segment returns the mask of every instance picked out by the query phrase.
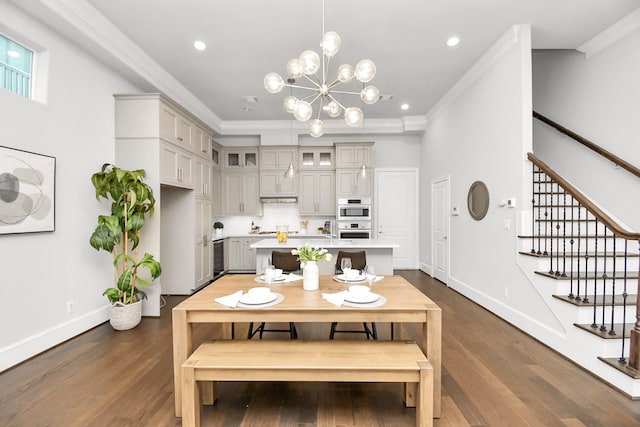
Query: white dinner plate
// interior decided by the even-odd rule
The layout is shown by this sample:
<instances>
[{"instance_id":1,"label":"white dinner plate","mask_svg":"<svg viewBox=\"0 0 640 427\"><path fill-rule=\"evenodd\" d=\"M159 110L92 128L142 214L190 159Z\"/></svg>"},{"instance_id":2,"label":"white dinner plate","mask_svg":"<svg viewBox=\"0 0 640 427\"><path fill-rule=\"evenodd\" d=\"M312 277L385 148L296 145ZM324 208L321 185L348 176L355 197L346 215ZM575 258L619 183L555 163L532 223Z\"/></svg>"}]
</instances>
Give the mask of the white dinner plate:
<instances>
[{"instance_id":1,"label":"white dinner plate","mask_svg":"<svg viewBox=\"0 0 640 427\"><path fill-rule=\"evenodd\" d=\"M272 279L272 283L281 283L285 281L286 281L287 277L288 276L284 275L277 278ZM267 283L266 278L263 274L262 276L259 276L256 281L260 282L261 283Z\"/></svg>"},{"instance_id":2,"label":"white dinner plate","mask_svg":"<svg viewBox=\"0 0 640 427\"><path fill-rule=\"evenodd\" d=\"M361 274L358 275L352 278L349 278L344 275L345 274L341 274L336 277L341 281L346 282L361 282L365 280L365 275Z\"/></svg>"},{"instance_id":3,"label":"white dinner plate","mask_svg":"<svg viewBox=\"0 0 640 427\"><path fill-rule=\"evenodd\" d=\"M346 297L345 295L344 300L353 303L357 303L362 304L371 303L376 301L379 299L379 295L371 292L368 294L363 296L357 297L347 292Z\"/></svg>"},{"instance_id":4,"label":"white dinner plate","mask_svg":"<svg viewBox=\"0 0 640 427\"><path fill-rule=\"evenodd\" d=\"M240 297L239 302L244 304L251 305L267 304L273 301L277 298L277 294L272 292L260 299L254 299L249 293L245 293Z\"/></svg>"}]
</instances>

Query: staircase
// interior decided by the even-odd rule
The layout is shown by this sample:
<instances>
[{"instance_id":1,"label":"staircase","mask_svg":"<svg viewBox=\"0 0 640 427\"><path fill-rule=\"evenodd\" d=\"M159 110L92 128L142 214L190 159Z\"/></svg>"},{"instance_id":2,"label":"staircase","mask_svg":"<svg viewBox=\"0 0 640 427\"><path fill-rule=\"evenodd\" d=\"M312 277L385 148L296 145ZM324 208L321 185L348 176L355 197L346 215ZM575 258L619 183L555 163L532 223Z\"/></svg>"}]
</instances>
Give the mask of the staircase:
<instances>
[{"instance_id":1,"label":"staircase","mask_svg":"<svg viewBox=\"0 0 640 427\"><path fill-rule=\"evenodd\" d=\"M532 280L544 296L547 291L553 299L548 302L561 322L574 329L567 332L575 348L563 352L573 359L584 366L594 362L583 363L579 358L598 359L603 367L597 366L595 371L614 369L633 379L640 379L640 307L638 298L640 263L640 234L626 230L595 204L542 161L529 152L528 158L532 163L532 217L531 234L519 235L527 247L520 251L520 256L529 260L522 263L533 268L535 274ZM595 145L535 112L534 116L580 142ZM615 157L612 161L621 160L598 147L598 154Z\"/></svg>"}]
</instances>

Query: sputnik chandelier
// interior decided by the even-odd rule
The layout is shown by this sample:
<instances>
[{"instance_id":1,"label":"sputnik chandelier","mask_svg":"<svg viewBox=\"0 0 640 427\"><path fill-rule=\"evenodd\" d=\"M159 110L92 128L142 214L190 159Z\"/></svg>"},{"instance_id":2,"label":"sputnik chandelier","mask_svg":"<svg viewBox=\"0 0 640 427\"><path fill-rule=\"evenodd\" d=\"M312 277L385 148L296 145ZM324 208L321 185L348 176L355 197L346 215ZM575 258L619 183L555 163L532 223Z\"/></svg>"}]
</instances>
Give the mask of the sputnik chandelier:
<instances>
[{"instance_id":1,"label":"sputnik chandelier","mask_svg":"<svg viewBox=\"0 0 640 427\"><path fill-rule=\"evenodd\" d=\"M289 78L285 81L280 74L273 72L268 73L264 79L264 85L267 91L274 94L281 92L284 87L312 92L308 96L299 98L291 94L284 99L284 109L295 117L298 121L305 122L314 116L313 106L314 102L319 101L316 118L310 122L310 136L319 138L324 132L324 125L320 117L323 110L333 119L343 113L346 124L351 127L357 127L361 125L364 117L361 109L357 107L346 107L336 99L335 94L359 95L365 104L373 104L379 100L379 89L372 85L364 86L374 78L376 71L375 63L369 59L364 59L358 62L355 68L348 64L343 64L338 67L336 78L331 82L328 77L329 63L339 50L341 45L341 39L338 33L331 31L325 33L324 22L324 0L322 7L322 27L323 37L320 44L323 53L322 58L313 50L304 50L298 58L290 59L285 67ZM358 92L335 90L341 85L351 82L354 78L363 84L362 90ZM303 86L299 84L294 84L300 77L310 82L312 86Z\"/></svg>"}]
</instances>

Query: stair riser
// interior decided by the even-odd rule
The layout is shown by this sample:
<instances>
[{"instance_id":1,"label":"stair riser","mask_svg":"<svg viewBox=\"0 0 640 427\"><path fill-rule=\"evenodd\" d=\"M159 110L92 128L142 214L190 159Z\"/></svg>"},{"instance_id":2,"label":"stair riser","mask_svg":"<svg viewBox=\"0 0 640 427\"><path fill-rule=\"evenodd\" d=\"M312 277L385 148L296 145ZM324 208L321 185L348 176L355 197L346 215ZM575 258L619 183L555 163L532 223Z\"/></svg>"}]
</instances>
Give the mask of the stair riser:
<instances>
[{"instance_id":1,"label":"stair riser","mask_svg":"<svg viewBox=\"0 0 640 427\"><path fill-rule=\"evenodd\" d=\"M596 260L596 258L589 258L588 260L580 259L566 259L560 258L559 260L554 257L553 260L546 258L541 258L537 260L537 264L535 271L547 272L550 271L559 271L569 276L572 271L576 277L578 270L582 273L586 271L592 273L597 270L599 279L601 279L602 272L607 271L608 272L617 271L621 277L617 277L615 281L623 281L622 273L624 272L625 265L624 261L620 259L614 260L610 258L604 259L600 257ZM638 270L635 260L631 265L628 260L626 265L627 273L627 281L637 281L637 279L631 276L637 276Z\"/></svg>"},{"instance_id":2,"label":"stair riser","mask_svg":"<svg viewBox=\"0 0 640 427\"><path fill-rule=\"evenodd\" d=\"M564 239L562 236L558 239L554 233L554 238L531 238L523 239L520 246L522 251L529 252L533 249L542 252L546 251L549 252L553 250L554 254L558 252L565 253L568 255L572 252L571 238ZM577 255L579 253L583 254L586 252L595 252L596 246L596 241L592 238L583 238L579 239L576 237L573 244L573 253ZM612 253L614 249L613 239L598 239L597 248L599 253L606 252ZM638 255L638 245L634 242L627 243L627 254ZM623 253L625 248L623 239L616 239L615 252ZM638 264L638 258L636 258L636 264Z\"/></svg>"},{"instance_id":3,"label":"stair riser","mask_svg":"<svg viewBox=\"0 0 640 427\"><path fill-rule=\"evenodd\" d=\"M576 307L576 315L574 323L585 324L591 324L593 321L593 311L592 307ZM614 313L614 323L623 323L623 316L624 312L623 307L620 306L615 308ZM635 307L626 307L626 322L632 322L635 317ZM605 326L611 323L611 307L605 307ZM601 325L602 323L602 307L598 306L596 313L596 324Z\"/></svg>"}]
</instances>

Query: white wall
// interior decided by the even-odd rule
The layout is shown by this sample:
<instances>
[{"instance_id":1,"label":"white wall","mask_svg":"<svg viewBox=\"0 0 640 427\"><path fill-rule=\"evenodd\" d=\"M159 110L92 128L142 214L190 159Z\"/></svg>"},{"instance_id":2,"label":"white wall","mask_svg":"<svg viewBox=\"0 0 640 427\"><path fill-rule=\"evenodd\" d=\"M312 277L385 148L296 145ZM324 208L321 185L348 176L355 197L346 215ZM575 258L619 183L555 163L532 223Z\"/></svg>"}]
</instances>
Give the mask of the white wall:
<instances>
[{"instance_id":1,"label":"white wall","mask_svg":"<svg viewBox=\"0 0 640 427\"><path fill-rule=\"evenodd\" d=\"M639 137L640 133L640 82L640 28L589 58L580 53L564 51L536 52L533 57L533 104L535 110L636 166L640 167ZM640 231L640 218L637 214L640 208L640 179L621 169L571 139L561 136L547 126L535 121L534 126L534 150L535 154L633 230ZM594 175L603 179L593 179Z\"/></svg>"},{"instance_id":2,"label":"white wall","mask_svg":"<svg viewBox=\"0 0 640 427\"><path fill-rule=\"evenodd\" d=\"M104 162L114 162L114 100L111 94L135 92L136 88L78 48L7 2L0 2L0 28L33 41L48 50L50 64L47 78L48 95L46 104L25 99L0 89L0 114L2 118L1 145L53 156L56 160L55 232L13 235L0 235L0 300L2 304L0 311L0 371L62 341L102 322L107 319L107 300L101 293L112 284L113 274L109 254L96 252L88 243L90 235L95 227L97 215L107 206L96 202L90 177ZM74 300L74 311L67 315L66 306L68 300Z\"/></svg>"},{"instance_id":3,"label":"white wall","mask_svg":"<svg viewBox=\"0 0 640 427\"><path fill-rule=\"evenodd\" d=\"M529 211L531 165L526 161L526 153L531 150L531 55L530 28L522 25L508 31L445 96L428 116L427 128L422 145L421 189L421 264L427 272L432 268L431 251L431 183L434 178L450 176L450 204L460 208L460 215L450 217L450 262L448 285L514 324L539 337L539 330L554 331L562 329L543 298L529 282L517 263L517 253L522 243L517 237L519 224L525 221ZM468 213L466 204L468 188L476 179L487 183L490 195L489 211L482 221L474 221ZM498 207L498 201L516 197L517 208ZM504 229L504 221L510 222L510 229Z\"/></svg>"}]
</instances>

